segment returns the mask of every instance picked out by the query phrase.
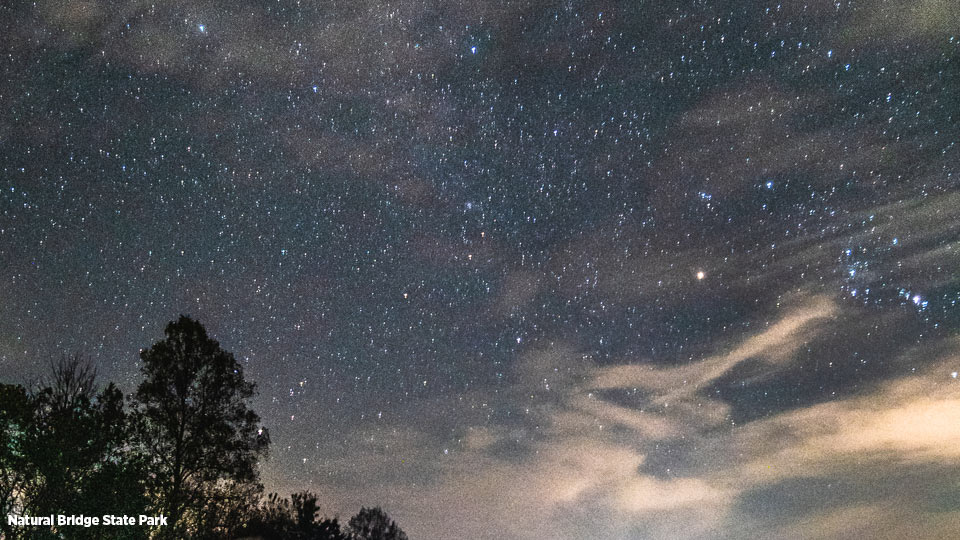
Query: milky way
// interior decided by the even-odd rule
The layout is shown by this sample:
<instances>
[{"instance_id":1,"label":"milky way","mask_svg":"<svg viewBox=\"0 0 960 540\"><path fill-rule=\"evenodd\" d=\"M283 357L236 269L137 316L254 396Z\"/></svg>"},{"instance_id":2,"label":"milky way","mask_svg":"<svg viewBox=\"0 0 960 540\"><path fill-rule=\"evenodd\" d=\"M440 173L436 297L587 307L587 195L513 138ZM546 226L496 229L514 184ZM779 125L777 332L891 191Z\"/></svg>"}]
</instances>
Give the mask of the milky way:
<instances>
[{"instance_id":1,"label":"milky way","mask_svg":"<svg viewBox=\"0 0 960 540\"><path fill-rule=\"evenodd\" d=\"M540 538L949 537L960 522L960 361L960 116L960 40L953 3L939 0L606 2L276 1L269 2L42 0L0 7L0 372L16 382L31 382L60 354L80 352L129 392L140 381L138 351L160 339L166 322L190 314L241 361L259 393L253 404L274 440L261 474L268 491L314 490L326 515L350 516L362 505L382 504L413 538Z\"/></svg>"}]
</instances>

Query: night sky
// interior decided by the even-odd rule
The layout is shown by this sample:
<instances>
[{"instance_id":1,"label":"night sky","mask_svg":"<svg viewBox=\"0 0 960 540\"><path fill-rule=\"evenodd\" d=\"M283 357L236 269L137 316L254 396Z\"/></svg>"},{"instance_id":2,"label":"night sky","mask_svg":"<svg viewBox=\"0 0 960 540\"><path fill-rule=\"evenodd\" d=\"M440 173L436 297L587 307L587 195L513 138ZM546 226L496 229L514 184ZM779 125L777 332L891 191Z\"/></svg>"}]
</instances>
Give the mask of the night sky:
<instances>
[{"instance_id":1,"label":"night sky","mask_svg":"<svg viewBox=\"0 0 960 540\"><path fill-rule=\"evenodd\" d=\"M162 338L164 325L182 313L195 317L240 361L260 392L253 403L274 440L261 477L270 491L314 490L326 515L351 516L363 505L382 505L414 539L742 538L944 538L960 531L960 34L954 0L523 2L376 1L39 0L3 3L0 12L0 370L6 381L30 382L61 354L82 353L128 393L140 380L138 351Z\"/></svg>"}]
</instances>

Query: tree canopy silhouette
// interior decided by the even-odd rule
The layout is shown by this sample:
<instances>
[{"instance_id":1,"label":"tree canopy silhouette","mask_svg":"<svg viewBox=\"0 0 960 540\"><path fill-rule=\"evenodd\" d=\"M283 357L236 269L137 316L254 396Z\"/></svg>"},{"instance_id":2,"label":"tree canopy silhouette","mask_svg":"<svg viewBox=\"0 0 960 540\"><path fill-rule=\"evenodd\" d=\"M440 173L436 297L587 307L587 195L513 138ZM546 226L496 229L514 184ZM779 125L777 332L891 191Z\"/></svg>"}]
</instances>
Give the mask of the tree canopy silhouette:
<instances>
[{"instance_id":1,"label":"tree canopy silhouette","mask_svg":"<svg viewBox=\"0 0 960 540\"><path fill-rule=\"evenodd\" d=\"M254 384L245 380L242 367L230 353L221 349L218 342L209 338L201 323L182 315L176 322L169 323L165 330L166 338L141 353L143 380L133 396L134 422L138 440L148 458L151 477L148 487L156 509L168 516L169 526L161 528L160 534L175 538L208 536L223 533L224 524L215 518L231 514L230 508L247 504L252 491L259 489L256 462L266 452L269 442L268 432L260 426L260 417L246 404L254 394Z\"/></svg>"},{"instance_id":2,"label":"tree canopy silhouette","mask_svg":"<svg viewBox=\"0 0 960 540\"><path fill-rule=\"evenodd\" d=\"M0 384L0 512L3 516L23 510L25 504L22 495L34 482L35 477L33 465L27 451L26 432L32 429L34 418L34 406L25 389L21 385ZM16 530L3 519L0 523L3 538L15 538Z\"/></svg>"},{"instance_id":3,"label":"tree canopy silhouette","mask_svg":"<svg viewBox=\"0 0 960 540\"><path fill-rule=\"evenodd\" d=\"M408 540L407 536L399 527L380 507L370 508L363 507L348 523L348 528L352 539L359 540Z\"/></svg>"},{"instance_id":4,"label":"tree canopy silhouette","mask_svg":"<svg viewBox=\"0 0 960 540\"><path fill-rule=\"evenodd\" d=\"M183 315L166 326L165 338L141 353L143 379L125 409L123 395L112 382L101 388L96 382L96 372L78 356L66 357L51 365L48 377L34 387L0 383L0 514L26 516L73 515L97 516L167 515L167 525L151 530L146 525L100 526L14 525L0 519L0 539L20 539L237 538L323 540L407 540L407 536L381 508L362 508L343 529L337 518L319 518L318 496L305 490L282 500L275 492L264 501L257 471L258 460L265 456L270 437L247 402L254 394L254 384L245 380L241 365L208 336L202 324Z\"/></svg>"},{"instance_id":5,"label":"tree canopy silhouette","mask_svg":"<svg viewBox=\"0 0 960 540\"><path fill-rule=\"evenodd\" d=\"M272 540L351 540L341 529L337 519L319 519L318 496L307 491L292 494L291 499L282 498L276 493L271 493L261 506L253 513L244 532L247 537Z\"/></svg>"},{"instance_id":6,"label":"tree canopy silhouette","mask_svg":"<svg viewBox=\"0 0 960 540\"><path fill-rule=\"evenodd\" d=\"M122 393L111 383L97 392L96 372L78 356L71 356L51 365L51 379L30 392L20 386L0 385L0 422L3 428L3 438L0 442L0 503L4 512L35 515L70 514L102 515L108 513L139 514L148 507L144 489L145 472L129 449ZM108 529L101 531L79 529L71 532L70 538L106 538L127 537L134 529ZM27 537L31 538L58 537L49 530L39 528L13 529L4 520L3 531L5 538Z\"/></svg>"}]
</instances>

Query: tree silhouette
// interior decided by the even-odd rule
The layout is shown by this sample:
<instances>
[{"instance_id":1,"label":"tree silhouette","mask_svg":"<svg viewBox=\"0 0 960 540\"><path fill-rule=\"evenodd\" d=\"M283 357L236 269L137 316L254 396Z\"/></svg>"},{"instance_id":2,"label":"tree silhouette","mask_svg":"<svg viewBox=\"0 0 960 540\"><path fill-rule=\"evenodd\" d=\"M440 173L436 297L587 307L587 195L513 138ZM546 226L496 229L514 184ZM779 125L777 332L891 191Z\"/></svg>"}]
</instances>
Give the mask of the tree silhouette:
<instances>
[{"instance_id":1,"label":"tree silhouette","mask_svg":"<svg viewBox=\"0 0 960 540\"><path fill-rule=\"evenodd\" d=\"M363 507L348 523L348 530L353 540L408 540L407 536L399 527L380 507L370 508Z\"/></svg>"},{"instance_id":2,"label":"tree silhouette","mask_svg":"<svg viewBox=\"0 0 960 540\"><path fill-rule=\"evenodd\" d=\"M22 494L29 489L35 480L34 468L27 453L27 433L33 428L34 416L34 406L25 389L21 385L0 384L0 513L3 517L11 513L23 513L25 503ZM0 523L0 530L4 538L15 538L17 531L3 519Z\"/></svg>"},{"instance_id":3,"label":"tree silhouette","mask_svg":"<svg viewBox=\"0 0 960 540\"><path fill-rule=\"evenodd\" d=\"M318 519L319 508L316 495L307 491L292 494L292 499L280 498L277 493L271 493L255 513L244 532L246 535L267 540L295 539L306 540L349 540L348 536L342 532L337 519Z\"/></svg>"},{"instance_id":4,"label":"tree silhouette","mask_svg":"<svg viewBox=\"0 0 960 540\"><path fill-rule=\"evenodd\" d=\"M129 451L122 393L111 383L97 393L95 371L78 356L71 356L51 365L51 379L32 392L5 384L0 392L0 416L4 425L3 448L0 452L0 467L3 471L0 490L0 497L7 512L36 515L69 514L101 515L107 513L137 514L144 512L147 502L143 492L145 473ZM94 532L89 529L78 528L65 532L68 538L112 538L129 536L135 529L123 527ZM28 529L4 529L4 537L13 538L19 534L32 538L57 537L51 530L37 527Z\"/></svg>"},{"instance_id":5,"label":"tree silhouette","mask_svg":"<svg viewBox=\"0 0 960 540\"><path fill-rule=\"evenodd\" d=\"M149 460L152 480L147 484L157 510L168 516L169 526L158 529L158 534L177 538L227 535L222 523L211 523L209 508L216 507L219 514L230 511L224 507L241 503L242 497L232 498L227 492L242 492L245 487L258 486L257 459L266 453L269 440L266 430L259 427L259 416L247 407L247 401L254 395L254 385L244 379L242 366L214 340L209 338L201 323L182 315L176 322L169 323L165 330L166 338L141 353L143 380L136 391L133 401L137 438Z\"/></svg>"},{"instance_id":6,"label":"tree silhouette","mask_svg":"<svg viewBox=\"0 0 960 540\"><path fill-rule=\"evenodd\" d=\"M16 527L0 519L0 538L6 539L239 538L310 540L407 540L407 536L381 508L362 508L343 530L337 519L319 519L318 496L305 490L282 499L274 492L264 501L255 465L266 452L270 437L246 402L254 395L254 385L244 379L242 367L195 321L183 315L165 328L165 338L141 353L143 379L125 411L123 395L112 382L98 389L95 371L78 356L66 357L51 365L50 376L30 391L19 385L0 384L0 514L43 516L60 514L93 516L162 513L168 517L168 525L151 530L144 526L56 527Z\"/></svg>"},{"instance_id":7,"label":"tree silhouette","mask_svg":"<svg viewBox=\"0 0 960 540\"><path fill-rule=\"evenodd\" d=\"M198 515L199 520L196 525L196 529L203 532L203 536L232 538L236 536L238 531L243 529L255 511L260 501L262 493L262 487L259 483L247 482L221 481L214 488L207 500L206 504Z\"/></svg>"},{"instance_id":8,"label":"tree silhouette","mask_svg":"<svg viewBox=\"0 0 960 540\"><path fill-rule=\"evenodd\" d=\"M125 422L122 393L111 382L98 394L95 386L96 372L78 356L62 358L59 363L51 365L52 381L33 395L35 420L27 438L27 450L41 480L30 495L34 502L30 511L39 514L74 513L84 486L104 470L102 465L121 461L125 436Z\"/></svg>"},{"instance_id":9,"label":"tree silhouette","mask_svg":"<svg viewBox=\"0 0 960 540\"><path fill-rule=\"evenodd\" d=\"M342 531L337 518L324 518L315 523L313 540L349 540L349 536Z\"/></svg>"}]
</instances>

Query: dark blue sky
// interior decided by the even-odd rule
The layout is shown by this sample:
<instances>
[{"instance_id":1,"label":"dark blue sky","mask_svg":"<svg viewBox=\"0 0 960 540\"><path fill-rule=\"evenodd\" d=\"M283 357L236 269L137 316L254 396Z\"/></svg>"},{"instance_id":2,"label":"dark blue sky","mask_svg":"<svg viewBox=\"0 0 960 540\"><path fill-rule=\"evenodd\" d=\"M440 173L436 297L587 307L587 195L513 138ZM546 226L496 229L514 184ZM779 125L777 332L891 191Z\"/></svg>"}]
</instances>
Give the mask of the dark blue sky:
<instances>
[{"instance_id":1,"label":"dark blue sky","mask_svg":"<svg viewBox=\"0 0 960 540\"><path fill-rule=\"evenodd\" d=\"M0 370L9 381L29 382L60 354L82 352L128 391L139 381L138 351L162 337L162 326L182 313L194 316L241 361L260 391L254 405L273 435L272 455L262 468L268 489L318 491L326 514L352 515L360 504L382 504L415 538L855 537L948 535L960 509L960 493L948 479L960 464L957 331L960 324L960 159L960 41L951 4L937 0L782 3L749 1L601 2L126 2L40 0L0 10Z\"/></svg>"}]
</instances>

